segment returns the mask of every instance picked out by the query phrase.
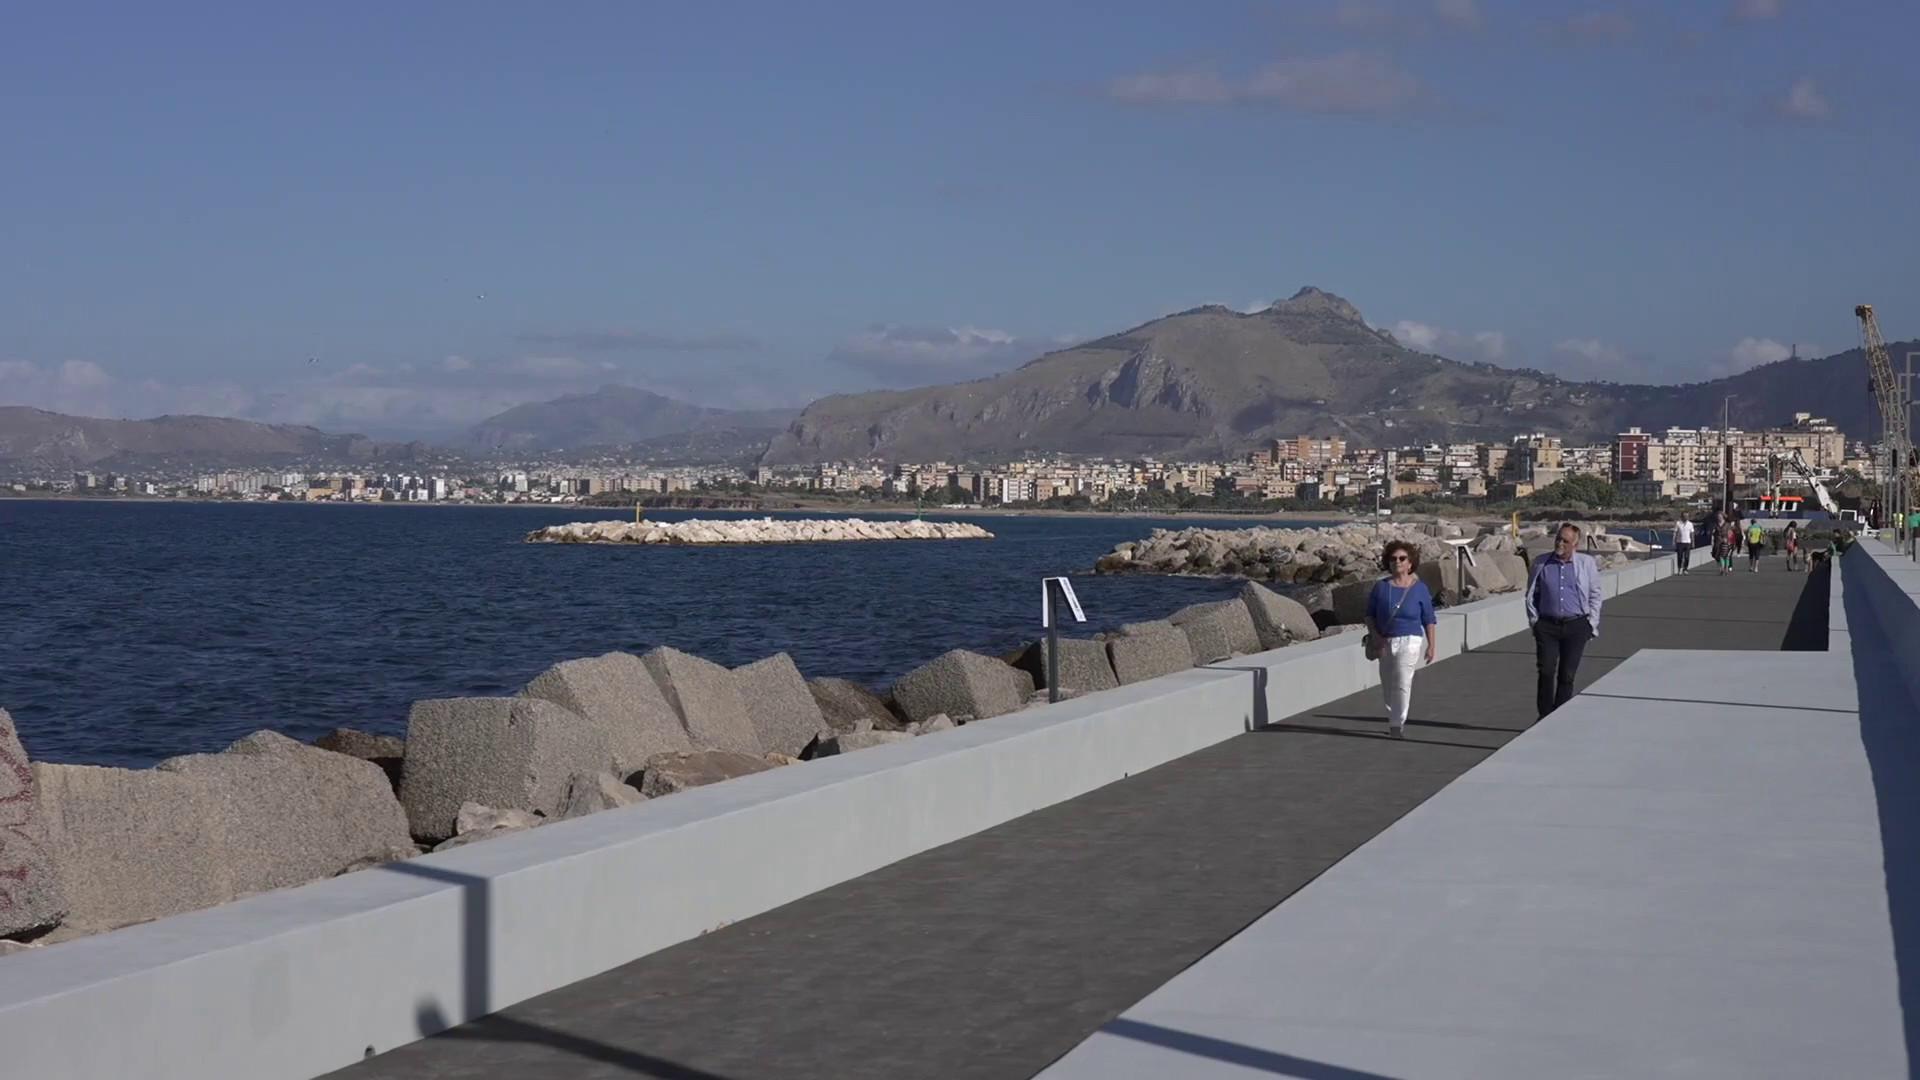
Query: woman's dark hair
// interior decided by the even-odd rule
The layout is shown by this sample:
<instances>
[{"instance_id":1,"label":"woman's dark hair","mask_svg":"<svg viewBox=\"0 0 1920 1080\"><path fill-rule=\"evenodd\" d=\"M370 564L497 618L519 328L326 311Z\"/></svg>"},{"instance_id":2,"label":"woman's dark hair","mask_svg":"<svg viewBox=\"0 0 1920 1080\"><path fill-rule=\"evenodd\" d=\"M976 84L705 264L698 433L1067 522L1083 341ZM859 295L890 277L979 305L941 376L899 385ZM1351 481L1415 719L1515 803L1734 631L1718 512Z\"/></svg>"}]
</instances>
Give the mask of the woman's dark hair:
<instances>
[{"instance_id":1,"label":"woman's dark hair","mask_svg":"<svg viewBox=\"0 0 1920 1080\"><path fill-rule=\"evenodd\" d=\"M1403 540L1393 540L1385 544L1380 560L1381 569L1389 573L1393 571L1393 557L1396 552L1403 552L1408 555L1411 571L1417 571L1420 564L1420 556L1418 548L1410 542Z\"/></svg>"}]
</instances>

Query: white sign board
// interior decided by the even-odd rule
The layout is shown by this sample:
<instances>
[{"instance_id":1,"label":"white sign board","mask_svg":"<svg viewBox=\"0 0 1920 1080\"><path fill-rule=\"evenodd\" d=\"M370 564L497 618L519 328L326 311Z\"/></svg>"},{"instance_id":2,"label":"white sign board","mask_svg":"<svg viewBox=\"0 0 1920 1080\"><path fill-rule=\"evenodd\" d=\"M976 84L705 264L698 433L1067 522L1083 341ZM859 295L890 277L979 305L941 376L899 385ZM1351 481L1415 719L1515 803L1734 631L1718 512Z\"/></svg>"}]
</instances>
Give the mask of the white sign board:
<instances>
[{"instance_id":1,"label":"white sign board","mask_svg":"<svg viewBox=\"0 0 1920 1080\"><path fill-rule=\"evenodd\" d=\"M1067 601L1074 620L1083 624L1086 620L1084 614L1070 581L1066 576L1042 579L1042 627L1052 625L1051 591L1048 587L1049 583L1057 582Z\"/></svg>"}]
</instances>

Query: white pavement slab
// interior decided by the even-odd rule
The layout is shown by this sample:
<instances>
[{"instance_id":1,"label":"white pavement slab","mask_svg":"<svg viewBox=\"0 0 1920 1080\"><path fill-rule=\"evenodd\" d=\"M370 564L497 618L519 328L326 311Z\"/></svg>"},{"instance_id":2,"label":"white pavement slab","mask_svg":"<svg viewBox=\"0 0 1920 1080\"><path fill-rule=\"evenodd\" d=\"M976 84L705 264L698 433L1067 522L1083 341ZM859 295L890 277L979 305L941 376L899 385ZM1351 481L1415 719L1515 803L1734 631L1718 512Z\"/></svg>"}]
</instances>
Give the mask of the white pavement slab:
<instances>
[{"instance_id":1,"label":"white pavement slab","mask_svg":"<svg viewBox=\"0 0 1920 1080\"><path fill-rule=\"evenodd\" d=\"M1860 740L1853 672L1847 653L1640 652L1043 1072L1047 1080L1285 1076L1327 1080L1619 1077L1894 1077L1908 1070L1874 778Z\"/></svg>"}]
</instances>

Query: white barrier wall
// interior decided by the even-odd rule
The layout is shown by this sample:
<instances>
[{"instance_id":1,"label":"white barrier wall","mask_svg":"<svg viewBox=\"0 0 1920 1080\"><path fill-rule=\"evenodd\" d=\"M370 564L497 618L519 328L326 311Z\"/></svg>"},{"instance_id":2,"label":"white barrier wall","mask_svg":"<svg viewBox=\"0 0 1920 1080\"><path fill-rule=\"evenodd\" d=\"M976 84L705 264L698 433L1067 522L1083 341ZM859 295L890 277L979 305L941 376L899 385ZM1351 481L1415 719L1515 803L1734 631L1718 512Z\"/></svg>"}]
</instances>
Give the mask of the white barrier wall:
<instances>
[{"instance_id":1,"label":"white barrier wall","mask_svg":"<svg viewBox=\"0 0 1920 1080\"><path fill-rule=\"evenodd\" d=\"M1896 665L1913 701L1920 705L1920 566L1889 543L1875 537L1862 537L1840 561L1841 574L1846 576L1848 590L1861 590L1888 640L1905 645L1893 654Z\"/></svg>"},{"instance_id":2,"label":"white barrier wall","mask_svg":"<svg viewBox=\"0 0 1920 1080\"><path fill-rule=\"evenodd\" d=\"M1173 675L916 739L756 774L637 805L0 959L0 1056L8 1076L145 1080L304 1080L531 997L1231 738L1262 720L1278 719L1378 685L1377 665L1364 659L1360 633L1351 633ZM1442 611L1437 632L1441 658L1526 628L1519 596Z\"/></svg>"}]
</instances>

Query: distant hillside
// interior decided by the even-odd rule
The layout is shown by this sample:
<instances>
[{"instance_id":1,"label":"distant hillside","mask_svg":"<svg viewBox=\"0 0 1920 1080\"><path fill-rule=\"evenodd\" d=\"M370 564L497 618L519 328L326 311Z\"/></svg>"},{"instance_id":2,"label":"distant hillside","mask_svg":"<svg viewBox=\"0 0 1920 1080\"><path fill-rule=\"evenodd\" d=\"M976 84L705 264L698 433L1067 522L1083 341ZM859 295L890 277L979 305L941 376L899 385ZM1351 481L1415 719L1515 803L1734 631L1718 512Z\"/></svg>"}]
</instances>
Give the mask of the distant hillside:
<instances>
[{"instance_id":1,"label":"distant hillside","mask_svg":"<svg viewBox=\"0 0 1920 1080\"><path fill-rule=\"evenodd\" d=\"M1254 314L1216 306L1197 308L1034 360L1015 370L965 384L830 396L813 403L767 447L763 462L780 464L878 456L895 460L998 459L1039 452L1124 456L1149 454L1222 457L1296 434L1342 435L1362 445L1397 445L1435 441L1500 441L1538 430L1581 442L1604 441L1632 424L1651 429L1719 424L1723 397L1733 393L1732 423L1749 426L1787 422L1796 410L1825 415L1856 437L1866 437L1872 405L1859 349L1822 360L1783 361L1720 380L1680 387L1577 382L1533 370L1464 363L1410 350L1367 324L1353 304L1311 286Z\"/></svg>"},{"instance_id":2,"label":"distant hillside","mask_svg":"<svg viewBox=\"0 0 1920 1080\"><path fill-rule=\"evenodd\" d=\"M92 465L110 461L144 462L164 458L200 461L266 462L278 459L319 458L366 461L410 457L425 448L420 444L380 443L357 434L331 434L309 426L275 425L236 419L201 416L164 416L140 421L72 416L23 406L0 406L0 460L52 468Z\"/></svg>"},{"instance_id":3,"label":"distant hillside","mask_svg":"<svg viewBox=\"0 0 1920 1080\"><path fill-rule=\"evenodd\" d=\"M781 429L793 419L798 410L731 410L703 407L631 387L611 385L592 393L569 395L554 400L517 406L479 423L449 445L470 453L564 450L592 446L621 446L689 435L735 433L737 437L719 442L764 442L766 435Z\"/></svg>"}]
</instances>

